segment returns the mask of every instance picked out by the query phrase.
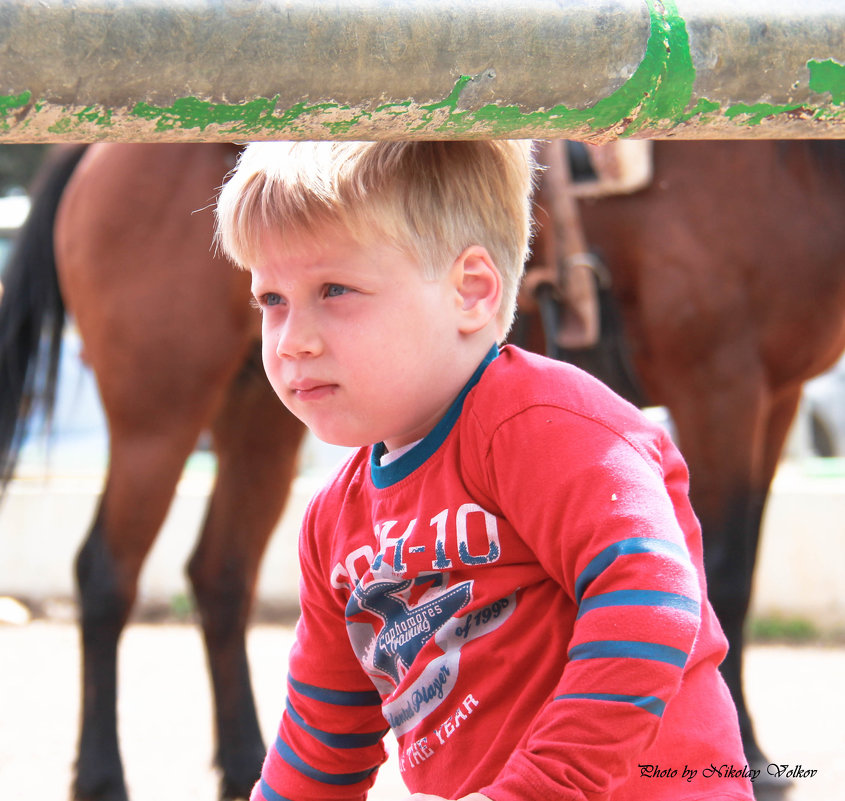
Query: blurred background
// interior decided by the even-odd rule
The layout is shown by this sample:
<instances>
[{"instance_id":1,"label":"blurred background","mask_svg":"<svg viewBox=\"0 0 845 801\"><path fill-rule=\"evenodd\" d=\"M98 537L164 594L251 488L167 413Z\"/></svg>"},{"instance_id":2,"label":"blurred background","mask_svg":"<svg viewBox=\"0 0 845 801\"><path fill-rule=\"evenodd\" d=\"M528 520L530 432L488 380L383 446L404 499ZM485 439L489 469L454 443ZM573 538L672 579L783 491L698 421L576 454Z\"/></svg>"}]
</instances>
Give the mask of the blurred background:
<instances>
[{"instance_id":1,"label":"blurred background","mask_svg":"<svg viewBox=\"0 0 845 801\"><path fill-rule=\"evenodd\" d=\"M98 500L107 454L107 434L95 383L71 320L65 332L55 415L49 430L43 418L34 421L26 437L17 473L0 508L0 730L0 798L13 798L39 774L39 798L66 797L70 781L78 703L78 650L72 566ZM808 383L767 507L749 624L748 693L763 745L774 759L822 770L820 779L795 785L792 801L835 798L845 780L841 759L845 702L840 684L845 666L845 358L830 371ZM211 705L199 632L192 626L193 608L184 568L194 544L215 470L214 457L200 444L186 466L172 509L142 573L139 601L122 645L120 712L129 783L136 801L174 797L213 798L216 779L211 768ZM327 446L310 437L302 450L293 494L263 562L250 648L262 724L270 737L283 701L285 664L297 610L296 535L306 502L347 450ZM12 240L28 209L27 185L45 150L43 145L0 145L0 274ZM371 797L385 801L402 797L402 785L393 762ZM673 430L667 410L653 407L646 414ZM198 730L199 736L186 742L183 733ZM174 771L175 753L184 769Z\"/></svg>"}]
</instances>

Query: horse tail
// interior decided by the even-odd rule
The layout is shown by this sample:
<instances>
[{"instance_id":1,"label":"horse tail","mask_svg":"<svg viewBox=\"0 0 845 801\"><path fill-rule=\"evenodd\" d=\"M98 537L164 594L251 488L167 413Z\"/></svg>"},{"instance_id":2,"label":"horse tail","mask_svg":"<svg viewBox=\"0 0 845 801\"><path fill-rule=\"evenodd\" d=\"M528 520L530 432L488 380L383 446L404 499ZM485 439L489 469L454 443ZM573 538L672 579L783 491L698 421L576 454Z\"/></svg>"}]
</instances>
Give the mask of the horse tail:
<instances>
[{"instance_id":1,"label":"horse tail","mask_svg":"<svg viewBox=\"0 0 845 801\"><path fill-rule=\"evenodd\" d=\"M0 298L0 495L12 477L30 416L39 406L43 407L48 422L54 405L65 314L55 263L53 227L61 196L86 148L83 144L52 148L34 181L30 213L17 235L14 247L3 273L3 286Z\"/></svg>"}]
</instances>

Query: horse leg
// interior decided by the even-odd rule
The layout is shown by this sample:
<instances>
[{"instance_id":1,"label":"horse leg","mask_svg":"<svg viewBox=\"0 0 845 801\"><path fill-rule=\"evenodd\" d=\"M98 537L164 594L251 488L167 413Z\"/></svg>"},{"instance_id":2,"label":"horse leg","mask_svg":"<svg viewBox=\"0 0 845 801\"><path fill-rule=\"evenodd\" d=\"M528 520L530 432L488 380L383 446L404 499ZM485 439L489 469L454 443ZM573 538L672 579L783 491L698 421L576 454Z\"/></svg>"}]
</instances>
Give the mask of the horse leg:
<instances>
[{"instance_id":1,"label":"horse leg","mask_svg":"<svg viewBox=\"0 0 845 801\"><path fill-rule=\"evenodd\" d=\"M764 506L781 451L800 397L800 386L773 395L759 371L748 369L744 380L729 382L718 392L698 392L696 401L673 399L671 406L684 452L691 474L691 499L702 526L709 597L729 641L729 651L720 668L736 704L746 758L751 767L762 769L755 786L755 797L761 801L775 801L784 797L790 782L769 777L766 767L769 761L758 744L744 695L743 678L743 656L746 618L751 595L753 574Z\"/></svg>"},{"instance_id":2,"label":"horse leg","mask_svg":"<svg viewBox=\"0 0 845 801\"><path fill-rule=\"evenodd\" d=\"M152 444L144 437L124 437L113 431L109 474L95 520L77 558L76 571L79 592L82 653L82 713L73 797L81 801L126 801L127 797L118 743L116 703L118 642L136 597L138 577L144 560L164 520L185 461L195 442L197 432L185 433L184 429L171 437L161 436Z\"/></svg>"},{"instance_id":3,"label":"horse leg","mask_svg":"<svg viewBox=\"0 0 845 801\"><path fill-rule=\"evenodd\" d=\"M118 751L115 707L117 642L133 603L142 563L164 519L181 470L202 429L210 425L253 339L254 315L247 306L249 278L213 255L213 217L209 202L232 160L229 146L162 144L153 145L108 143L89 147L66 190L56 218L55 234L57 265L64 297L76 320L109 422L110 470L97 519L79 556L77 568L82 608L83 668L83 709L75 790L77 799L123 801L126 797Z\"/></svg>"},{"instance_id":4,"label":"horse leg","mask_svg":"<svg viewBox=\"0 0 845 801\"><path fill-rule=\"evenodd\" d=\"M800 386L785 391L768 405L760 454L759 479L748 493L742 559L738 561L734 571L722 561L722 567L715 563L710 569L714 584L720 585L717 593L719 597L714 603L732 646L721 668L729 686L739 688L738 708L747 756L750 761L765 765L768 761L759 747L744 697L742 661L747 614L752 592L753 576L766 501L779 462L780 456L800 399ZM729 579L715 579L721 572ZM732 594L729 585L733 585L738 593Z\"/></svg>"},{"instance_id":5,"label":"horse leg","mask_svg":"<svg viewBox=\"0 0 845 801\"><path fill-rule=\"evenodd\" d=\"M233 382L212 430L218 461L218 474L200 540L187 568L200 614L214 694L217 748L216 761L221 770L221 799L247 798L259 775L265 752L254 705L246 649L245 634L262 555L284 506L295 471L296 456L304 429L299 421L287 412L272 391L261 368L259 348Z\"/></svg>"},{"instance_id":6,"label":"horse leg","mask_svg":"<svg viewBox=\"0 0 845 801\"><path fill-rule=\"evenodd\" d=\"M701 523L709 597L729 643L728 654L722 665L722 672L736 705L747 759L753 764L765 760L756 740L744 695L742 681L742 660L745 620L750 598L760 521L770 478L763 469L771 397L761 369L749 359L743 372L724 379L717 392L707 383L712 383L715 367L698 362L686 378L676 379L673 388L667 390L667 402L676 424L681 447L690 470L692 504Z\"/></svg>"},{"instance_id":7,"label":"horse leg","mask_svg":"<svg viewBox=\"0 0 845 801\"><path fill-rule=\"evenodd\" d=\"M729 587L715 593L714 608L722 620L731 647L721 668L736 701L747 759L750 765L762 770L754 788L757 801L783 801L792 783L790 779L779 779L770 775L766 769L769 762L757 741L744 693L743 656L747 613L752 591L753 572L756 560L765 504L780 458L783 447L800 400L800 384L780 393L769 405L764 424L765 430L762 445L759 484L749 496L748 521L745 533L745 568L743 574L735 573L729 577L729 569L716 565L710 568L713 584L732 583L741 591L732 598ZM720 568L727 577L717 578Z\"/></svg>"}]
</instances>

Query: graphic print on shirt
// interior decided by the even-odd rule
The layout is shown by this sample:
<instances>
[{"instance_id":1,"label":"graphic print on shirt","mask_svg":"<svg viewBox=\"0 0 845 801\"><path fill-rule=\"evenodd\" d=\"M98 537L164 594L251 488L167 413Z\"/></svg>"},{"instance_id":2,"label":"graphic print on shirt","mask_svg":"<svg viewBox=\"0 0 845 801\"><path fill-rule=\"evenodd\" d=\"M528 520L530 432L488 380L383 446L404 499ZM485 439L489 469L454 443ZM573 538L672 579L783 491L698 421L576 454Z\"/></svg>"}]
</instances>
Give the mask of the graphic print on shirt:
<instances>
[{"instance_id":1,"label":"graphic print on shirt","mask_svg":"<svg viewBox=\"0 0 845 801\"><path fill-rule=\"evenodd\" d=\"M383 713L397 737L414 728L419 722L438 708L454 687L458 678L461 646L498 628L511 614L516 604L514 594L464 616L457 616L471 602L473 581L465 581L449 586L449 573L427 573L410 580L394 573L391 567L382 562L377 573L367 575L357 584L346 608L347 626L350 640L359 660L382 695L388 695L401 686L402 690L383 706ZM403 678L424 647L432 638L439 647L416 679L406 686L402 686Z\"/></svg>"},{"instance_id":2,"label":"graphic print on shirt","mask_svg":"<svg viewBox=\"0 0 845 801\"><path fill-rule=\"evenodd\" d=\"M347 620L366 610L378 616L383 622L383 627L371 641L365 654L358 656L370 672L374 669L389 676L396 687L422 648L450 619L469 603L471 596L471 582L465 581L451 588L444 587L448 574L431 574L418 577L414 581L380 578L363 586L363 581L358 584L347 606ZM434 592L426 591L414 604L412 597L414 588L431 584Z\"/></svg>"}]
</instances>

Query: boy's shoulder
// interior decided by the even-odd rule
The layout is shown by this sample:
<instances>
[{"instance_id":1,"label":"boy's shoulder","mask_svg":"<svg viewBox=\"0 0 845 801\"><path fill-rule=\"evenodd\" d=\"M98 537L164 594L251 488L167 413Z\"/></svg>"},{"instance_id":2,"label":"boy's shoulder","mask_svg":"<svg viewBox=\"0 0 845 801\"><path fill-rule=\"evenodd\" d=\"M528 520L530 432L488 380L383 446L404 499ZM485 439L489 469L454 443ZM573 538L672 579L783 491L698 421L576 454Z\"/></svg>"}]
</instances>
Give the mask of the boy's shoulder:
<instances>
[{"instance_id":1,"label":"boy's shoulder","mask_svg":"<svg viewBox=\"0 0 845 801\"><path fill-rule=\"evenodd\" d=\"M528 408L540 406L552 407L577 419L595 422L613 428L629 429L646 423L641 411L622 398L593 376L574 365L529 352L506 344L485 372L478 384L472 406L474 414L486 419L488 424L494 426Z\"/></svg>"},{"instance_id":2,"label":"boy's shoulder","mask_svg":"<svg viewBox=\"0 0 845 801\"><path fill-rule=\"evenodd\" d=\"M489 366L471 395L462 421L464 433L476 449L487 450L499 431L507 431L510 440L540 449L540 453L554 451L568 458L595 456L605 449L619 447L632 448L654 466L669 458L675 459L677 449L665 429L645 416L640 409L618 395L595 377L573 365L528 352L513 346L505 346Z\"/></svg>"},{"instance_id":3,"label":"boy's shoulder","mask_svg":"<svg viewBox=\"0 0 845 801\"><path fill-rule=\"evenodd\" d=\"M554 470L580 470L584 466L614 463L628 465L627 470L641 463L662 477L682 466L683 461L668 432L593 376L577 367L506 345L489 366L468 399L461 422L462 453L467 466L474 466L480 475L487 475L491 469L489 459L505 459L508 466L516 470L526 461L557 465Z\"/></svg>"}]
</instances>

